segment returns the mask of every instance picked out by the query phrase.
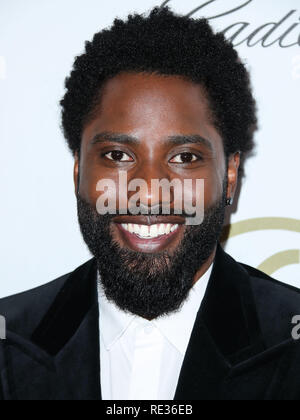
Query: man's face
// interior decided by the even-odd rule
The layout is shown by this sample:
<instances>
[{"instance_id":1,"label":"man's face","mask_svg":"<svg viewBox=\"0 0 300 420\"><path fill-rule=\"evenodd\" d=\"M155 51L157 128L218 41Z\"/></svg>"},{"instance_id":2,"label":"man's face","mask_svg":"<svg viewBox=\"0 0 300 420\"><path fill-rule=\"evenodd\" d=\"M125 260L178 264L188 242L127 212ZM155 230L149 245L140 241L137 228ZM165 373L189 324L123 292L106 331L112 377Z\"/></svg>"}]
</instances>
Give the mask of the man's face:
<instances>
[{"instance_id":1,"label":"man's face","mask_svg":"<svg viewBox=\"0 0 300 420\"><path fill-rule=\"evenodd\" d=\"M102 93L100 104L83 130L80 161L76 158L74 176L79 203L79 219L84 238L96 258L106 293L122 308L149 318L175 310L186 297L189 289L197 278L206 271L213 259L221 224L224 218L225 196L233 196L236 187L239 158L238 154L230 158L227 167L222 139L214 126L207 99L201 86L174 76L123 73L108 81ZM185 179L193 180L192 199L195 204L199 192L195 187L197 179L204 179L204 204L205 216L203 226L185 226L185 215L173 215L175 196L171 195L171 215L150 216L142 215L131 215L99 216L96 211L96 205L99 194L97 184L100 179L111 179L118 189L120 171L126 172L128 183L137 178L145 180L148 186L148 192L140 191L140 204L145 206L162 205L164 198L151 189L151 180L156 179L181 180L183 185ZM124 299L126 281L140 284L137 292L148 300L155 290L162 295L166 294L164 301L172 300L171 287L176 287L174 277L187 275L181 294L176 296L173 309L170 302L164 306L163 302L154 310L154 302L146 309L146 301L136 309L133 302L126 304L134 293ZM134 229L148 226L154 237L145 238ZM189 254L192 260L186 268L184 259ZM162 281L168 282L163 290ZM129 191L128 199L135 193ZM149 286L148 294L143 290ZM80 185L77 184L80 171ZM132 299L137 300L137 295Z\"/></svg>"}]
</instances>

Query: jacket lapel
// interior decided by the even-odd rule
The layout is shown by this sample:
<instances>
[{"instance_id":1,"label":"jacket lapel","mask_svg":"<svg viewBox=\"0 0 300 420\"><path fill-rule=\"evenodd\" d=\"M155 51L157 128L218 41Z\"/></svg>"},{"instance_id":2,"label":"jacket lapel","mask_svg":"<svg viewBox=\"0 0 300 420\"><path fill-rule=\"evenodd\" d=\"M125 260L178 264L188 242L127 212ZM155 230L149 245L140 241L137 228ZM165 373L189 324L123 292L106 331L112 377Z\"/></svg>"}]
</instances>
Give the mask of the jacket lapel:
<instances>
[{"instance_id":1,"label":"jacket lapel","mask_svg":"<svg viewBox=\"0 0 300 420\"><path fill-rule=\"evenodd\" d=\"M234 366L240 362L250 358L264 349L261 333L253 296L251 290L248 273L229 256L223 250L219 244L212 273L204 299L198 313L181 372L174 400L194 399L213 400L222 399L223 389L226 379L231 376Z\"/></svg>"},{"instance_id":2,"label":"jacket lapel","mask_svg":"<svg viewBox=\"0 0 300 420\"><path fill-rule=\"evenodd\" d=\"M32 335L31 340L24 339L17 335L9 333L2 357L7 368L2 377L4 398L22 400L97 400L101 399L100 378L99 339L97 289L96 276L96 261L91 260L70 275L46 315Z\"/></svg>"}]
</instances>

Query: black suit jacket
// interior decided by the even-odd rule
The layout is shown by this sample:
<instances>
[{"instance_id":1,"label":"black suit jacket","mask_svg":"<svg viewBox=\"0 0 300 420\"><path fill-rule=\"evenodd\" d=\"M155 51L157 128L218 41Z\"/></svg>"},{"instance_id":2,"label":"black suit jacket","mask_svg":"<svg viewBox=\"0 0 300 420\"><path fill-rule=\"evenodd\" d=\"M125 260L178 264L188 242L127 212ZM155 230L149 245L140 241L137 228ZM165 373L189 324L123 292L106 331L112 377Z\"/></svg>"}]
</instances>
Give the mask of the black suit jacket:
<instances>
[{"instance_id":1,"label":"black suit jacket","mask_svg":"<svg viewBox=\"0 0 300 420\"><path fill-rule=\"evenodd\" d=\"M300 341L295 341L291 338L292 318L300 313L300 291L277 281L250 267L237 263L218 246L214 267L205 297L200 307L180 375L174 400L300 400ZM101 400L99 345L98 308L96 282L96 266L94 258L71 273L46 285L27 292L0 300L0 314L6 316L8 331L6 340L0 341L0 400Z\"/></svg>"}]
</instances>

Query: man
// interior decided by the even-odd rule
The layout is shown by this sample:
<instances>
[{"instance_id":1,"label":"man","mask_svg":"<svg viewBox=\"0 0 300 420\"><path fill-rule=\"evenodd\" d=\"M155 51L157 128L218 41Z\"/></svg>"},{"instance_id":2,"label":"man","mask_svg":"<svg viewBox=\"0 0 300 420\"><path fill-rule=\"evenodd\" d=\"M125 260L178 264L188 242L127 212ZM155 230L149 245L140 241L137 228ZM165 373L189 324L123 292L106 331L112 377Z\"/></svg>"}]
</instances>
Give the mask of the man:
<instances>
[{"instance_id":1,"label":"man","mask_svg":"<svg viewBox=\"0 0 300 420\"><path fill-rule=\"evenodd\" d=\"M292 318L299 312L300 298L298 290L274 280L253 268L236 262L222 250L218 242L224 221L225 207L232 203L245 156L253 149L253 134L256 124L256 112L247 72L236 52L221 34L214 34L207 22L176 15L167 7L153 9L149 15L130 15L126 21L116 20L113 26L96 34L92 42L87 42L85 53L76 58L73 70L66 82L66 93L61 103L64 134L75 159L74 176L79 222L84 239L94 258L74 271L44 286L0 301L0 313L7 318L7 338L0 343L1 399L68 400L130 400L152 399L181 400L300 399L300 361L299 342L292 339ZM176 207L183 199L173 186L169 199L153 189L154 179L184 182L191 179L193 186L185 191L194 206L201 194L204 213L200 224L187 223L191 214L186 208L180 213ZM149 188L140 188L136 213L130 211L134 190L126 189L126 210L124 206L124 187L120 180L120 173L127 176L127 184L141 178ZM115 212L103 212L98 198L110 203L116 190L117 203ZM108 180L117 188L99 188L100 180ZM194 185L197 180L204 180L204 195ZM171 212L162 211L168 203Z\"/></svg>"}]
</instances>

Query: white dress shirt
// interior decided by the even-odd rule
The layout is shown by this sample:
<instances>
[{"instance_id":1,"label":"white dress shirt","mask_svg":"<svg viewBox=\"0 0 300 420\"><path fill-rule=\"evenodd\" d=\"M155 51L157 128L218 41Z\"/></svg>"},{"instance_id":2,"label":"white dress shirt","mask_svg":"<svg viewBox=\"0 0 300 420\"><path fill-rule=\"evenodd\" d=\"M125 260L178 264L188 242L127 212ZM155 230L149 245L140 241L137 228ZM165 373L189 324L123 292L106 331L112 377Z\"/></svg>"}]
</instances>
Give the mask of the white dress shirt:
<instances>
[{"instance_id":1,"label":"white dress shirt","mask_svg":"<svg viewBox=\"0 0 300 420\"><path fill-rule=\"evenodd\" d=\"M157 319L149 321L138 316L126 313L118 308L114 303L108 301L103 291L100 278L98 289L99 301L100 356L102 400L173 400L176 390L180 373L197 314L205 294L212 269L213 263L208 270L196 283L191 290L187 299L179 311Z\"/></svg>"}]
</instances>

